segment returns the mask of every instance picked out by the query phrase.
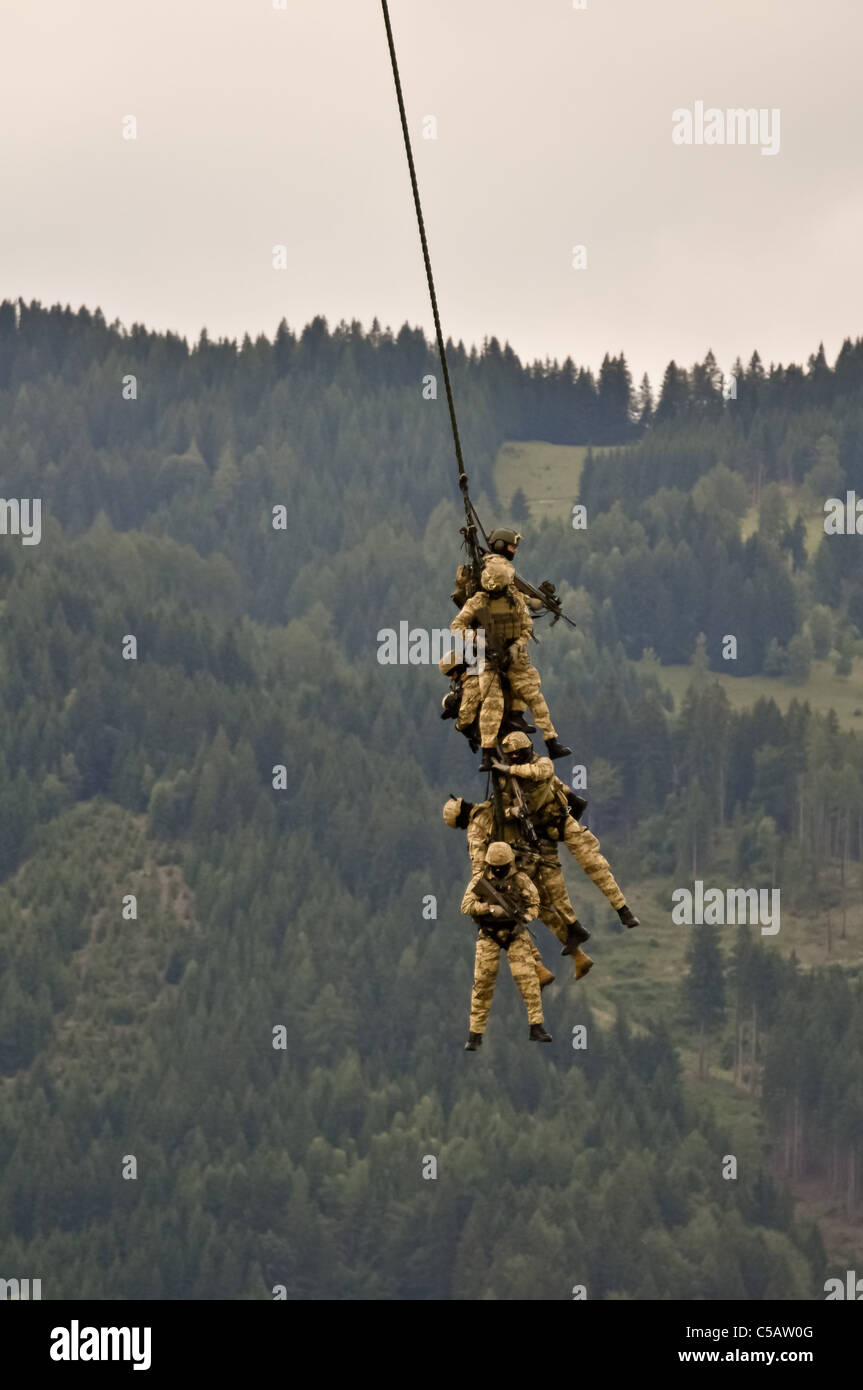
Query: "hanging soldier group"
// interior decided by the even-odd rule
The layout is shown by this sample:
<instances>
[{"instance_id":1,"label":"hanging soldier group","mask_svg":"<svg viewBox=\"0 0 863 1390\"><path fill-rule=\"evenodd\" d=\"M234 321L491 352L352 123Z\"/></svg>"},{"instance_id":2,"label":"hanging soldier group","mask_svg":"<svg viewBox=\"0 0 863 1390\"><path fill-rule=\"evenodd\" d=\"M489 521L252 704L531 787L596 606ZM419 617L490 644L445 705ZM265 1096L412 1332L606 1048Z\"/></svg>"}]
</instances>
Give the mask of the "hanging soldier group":
<instances>
[{"instance_id":1,"label":"hanging soldier group","mask_svg":"<svg viewBox=\"0 0 863 1390\"><path fill-rule=\"evenodd\" d=\"M450 630L464 639L472 631L482 630L485 643L465 643L465 652L483 650L483 662L450 651L440 662L441 672L451 680L450 692L443 699L442 719L452 719L475 753L482 749L481 771L488 773L487 799L475 804L461 797L450 797L442 811L446 825L466 831L472 874L460 910L477 924L477 939L467 1052L481 1046L491 1006L502 950L526 1006L530 1041L552 1042L544 1024L541 991L556 978L544 965L528 924L538 918L550 928L574 963L574 979L583 979L594 963L581 947L590 935L579 922L567 891L558 852L562 842L592 881L598 886L627 928L638 925L591 831L579 821L587 804L555 774L554 761L571 753L558 739L527 644L533 636L533 613L548 607L556 620L563 615L551 584L535 589L517 576L513 563L521 536L515 531L497 530L488 535L486 552L479 549L470 509L466 540L473 563L459 567L453 599L460 608ZM537 731L525 718L528 708L545 738L545 755L535 752L530 736Z\"/></svg>"}]
</instances>

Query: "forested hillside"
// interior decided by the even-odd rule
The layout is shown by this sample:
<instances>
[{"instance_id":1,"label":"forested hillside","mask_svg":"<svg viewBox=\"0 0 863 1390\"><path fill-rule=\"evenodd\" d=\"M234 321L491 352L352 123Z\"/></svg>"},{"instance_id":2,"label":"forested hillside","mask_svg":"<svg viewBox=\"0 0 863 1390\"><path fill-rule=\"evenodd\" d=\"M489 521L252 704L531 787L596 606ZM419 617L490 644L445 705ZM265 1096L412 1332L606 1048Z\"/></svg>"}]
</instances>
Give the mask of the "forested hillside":
<instances>
[{"instance_id":1,"label":"forested hillside","mask_svg":"<svg viewBox=\"0 0 863 1390\"><path fill-rule=\"evenodd\" d=\"M669 370L655 409L646 386L634 393L622 354L594 375L569 363L522 366L508 347L454 348L451 365L469 471L481 516L499 524L492 462L507 438L628 447L587 461L579 488L589 524L527 526L519 564L534 580L555 579L579 629L540 626L536 657L555 720L588 771L592 821L624 886L650 885L644 931L625 935L596 891L567 869L580 917L595 930L597 970L576 989L561 968L546 1009L554 1045L531 1049L515 992L502 976L484 1053L464 1056L474 933L457 910L469 867L463 841L440 820L449 790L479 799L483 785L465 741L437 717L444 686L434 665L381 665L380 629L447 626L461 520L444 402L423 389L438 365L421 332L324 323L236 345L119 328L93 312L0 305L0 474L5 498L42 498L41 543L0 537L0 1274L43 1279L43 1298L260 1298L407 1299L569 1299L578 1285L592 1298L820 1298L830 1265L820 1233L785 1185L810 1174L839 1202L852 1237L858 1221L863 1137L860 878L863 861L863 748L802 698L783 715L770 700L736 714L711 678L725 633L739 636L739 672L801 669L809 650L850 662L859 652L863 578L853 537L828 538L809 557L795 500L841 494L860 477L863 349L849 343L833 369L817 353L804 370L739 369L737 399L724 401L716 366ZM834 908L848 952L813 971L775 940L672 925L670 887L709 874L718 882L779 885L799 920ZM663 947L685 937L689 963L653 1008L622 988L610 1019L590 1008L605 940L648 977ZM742 1142L708 1086L716 1064L761 1119L757 1141ZM694 661L692 687L678 710L638 659L647 647L665 661ZM710 1023L701 1081L689 1065L705 1018ZM723 1156L740 1153L739 1178L723 1179ZM744 541L740 519L754 506L759 525ZM546 932L538 942L553 969L558 949Z\"/></svg>"}]
</instances>

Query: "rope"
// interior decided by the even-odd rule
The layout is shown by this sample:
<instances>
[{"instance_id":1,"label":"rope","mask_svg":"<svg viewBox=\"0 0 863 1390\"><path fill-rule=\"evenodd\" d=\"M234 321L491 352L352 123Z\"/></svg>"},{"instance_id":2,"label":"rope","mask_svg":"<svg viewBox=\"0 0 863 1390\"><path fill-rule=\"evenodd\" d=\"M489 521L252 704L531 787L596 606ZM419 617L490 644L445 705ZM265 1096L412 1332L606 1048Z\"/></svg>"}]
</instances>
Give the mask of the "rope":
<instances>
[{"instance_id":1,"label":"rope","mask_svg":"<svg viewBox=\"0 0 863 1390\"><path fill-rule=\"evenodd\" d=\"M463 496L467 523L466 541L470 550L475 550L475 523L487 544L487 538L469 496L467 475L465 469L435 289L434 281L408 127L387 0L382 0L382 8L408 166L435 328L438 349L444 381L458 470L458 484Z\"/></svg>"}]
</instances>

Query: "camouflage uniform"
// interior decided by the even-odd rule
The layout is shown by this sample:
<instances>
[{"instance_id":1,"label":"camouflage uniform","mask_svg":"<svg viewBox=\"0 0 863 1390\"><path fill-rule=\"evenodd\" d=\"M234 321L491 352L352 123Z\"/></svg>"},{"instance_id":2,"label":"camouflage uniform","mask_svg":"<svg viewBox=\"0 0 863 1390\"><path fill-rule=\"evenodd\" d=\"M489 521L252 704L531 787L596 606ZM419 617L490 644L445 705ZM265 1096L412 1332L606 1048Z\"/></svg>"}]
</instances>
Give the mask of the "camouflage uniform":
<instances>
[{"instance_id":1,"label":"camouflage uniform","mask_svg":"<svg viewBox=\"0 0 863 1390\"><path fill-rule=\"evenodd\" d=\"M485 855L489 845L496 836L492 803L485 801L474 806L470 813L467 829L468 850L473 874L475 878L485 872ZM524 938L532 955L534 966L540 980L548 977L539 949L530 933L523 933ZM501 838L512 846L517 856L521 847L517 824L508 820L503 827ZM547 925L552 925L543 914L542 894L540 890L539 918ZM534 878L529 866L523 866L529 877ZM565 929L560 939L566 944Z\"/></svg>"},{"instance_id":2,"label":"camouflage uniform","mask_svg":"<svg viewBox=\"0 0 863 1390\"><path fill-rule=\"evenodd\" d=\"M539 893L538 917L555 935L563 946L569 941L566 925L576 921L576 914L569 898L555 845L548 841L543 841L540 855L526 851L517 820L506 820L501 838L512 845L517 856L520 868L530 877ZM484 869L484 858L488 845L495 836L493 805L489 800L475 806L471 812L467 829L468 847L474 874L479 874ZM504 805L511 801L504 791Z\"/></svg>"},{"instance_id":3,"label":"camouflage uniform","mask_svg":"<svg viewBox=\"0 0 863 1390\"><path fill-rule=\"evenodd\" d=\"M475 670L456 664L454 660L450 664L449 656L442 659L439 665L442 672L451 677L452 689L457 689L459 702L455 725L459 732L467 734L472 728L482 708L483 700L480 674ZM510 707L513 712L523 713L526 707L525 701L513 696L510 700ZM503 697L501 691L501 705L497 720L498 729L504 712ZM491 715L487 710L486 722L490 721ZM489 709L495 710L494 699ZM441 702L446 708L447 697Z\"/></svg>"},{"instance_id":4,"label":"camouflage uniform","mask_svg":"<svg viewBox=\"0 0 863 1390\"><path fill-rule=\"evenodd\" d=\"M601 853L598 838L569 814L565 785L555 774L551 759L535 756L531 762L510 765L509 774L519 779L527 808L540 836L553 843L561 839L587 876L592 880L616 910L624 906L625 898L611 871L609 864ZM546 855L543 862L551 857Z\"/></svg>"},{"instance_id":5,"label":"camouflage uniform","mask_svg":"<svg viewBox=\"0 0 863 1390\"><path fill-rule=\"evenodd\" d=\"M601 852L598 839L590 830L583 826L572 816L567 816L564 821L563 832L564 843L585 873L600 890L614 909L618 911L625 905L626 899L615 879L607 861Z\"/></svg>"},{"instance_id":6,"label":"camouflage uniform","mask_svg":"<svg viewBox=\"0 0 863 1390\"><path fill-rule=\"evenodd\" d=\"M478 925L473 989L471 998L470 1033L480 1035L485 1031L494 993L502 947L482 930L482 919L488 916L490 925L496 920L488 914L490 905L475 895L474 886L481 875L475 874L465 892L461 906L462 914L473 916ZM525 1003L529 1024L543 1024L540 986L529 945L531 939L526 928L513 938L506 950L510 970ZM520 898L526 915L531 921L536 917L539 897L536 889L524 872L515 871L503 880L492 880L497 888L503 888Z\"/></svg>"},{"instance_id":7,"label":"camouflage uniform","mask_svg":"<svg viewBox=\"0 0 863 1390\"><path fill-rule=\"evenodd\" d=\"M533 622L523 597L515 585L514 567L499 555L486 556L482 577L483 588L468 599L450 626L451 632L464 634L470 628L483 628L486 633L485 669L479 674L480 717L480 735L483 748L493 748L496 744L505 705L501 676L496 669L491 646L507 652L509 662L504 677L513 696L522 708L528 705L546 741L557 737L541 687L539 674L528 658L527 643L533 633Z\"/></svg>"}]
</instances>

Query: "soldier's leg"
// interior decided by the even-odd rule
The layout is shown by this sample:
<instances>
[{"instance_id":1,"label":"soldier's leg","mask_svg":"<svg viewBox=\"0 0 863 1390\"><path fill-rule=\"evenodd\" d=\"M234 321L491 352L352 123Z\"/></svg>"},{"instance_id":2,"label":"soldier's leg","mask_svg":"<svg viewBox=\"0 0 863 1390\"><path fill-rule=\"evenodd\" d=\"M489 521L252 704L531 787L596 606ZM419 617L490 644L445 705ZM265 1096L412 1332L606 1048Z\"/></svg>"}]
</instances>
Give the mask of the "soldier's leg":
<instances>
[{"instance_id":1,"label":"soldier's leg","mask_svg":"<svg viewBox=\"0 0 863 1390\"><path fill-rule=\"evenodd\" d=\"M500 725L504 709L504 701L499 675L487 667L478 678L478 689L481 702L479 720L482 748L494 748L497 742Z\"/></svg>"},{"instance_id":2,"label":"soldier's leg","mask_svg":"<svg viewBox=\"0 0 863 1390\"><path fill-rule=\"evenodd\" d=\"M485 869L485 855L490 841L488 836L484 834L473 825L469 825L467 835L468 849L473 874L482 874Z\"/></svg>"},{"instance_id":3,"label":"soldier's leg","mask_svg":"<svg viewBox=\"0 0 863 1390\"><path fill-rule=\"evenodd\" d=\"M615 879L607 861L601 853L598 838L571 816L566 816L564 823L563 839L566 845L585 873L596 885L614 908L619 911L625 904L625 897Z\"/></svg>"},{"instance_id":4,"label":"soldier's leg","mask_svg":"<svg viewBox=\"0 0 863 1390\"><path fill-rule=\"evenodd\" d=\"M518 699L525 702L530 709L537 725L546 741L556 739L556 733L545 698L542 692L539 674L530 661L526 650L520 647L514 655L507 673L513 693Z\"/></svg>"},{"instance_id":5,"label":"soldier's leg","mask_svg":"<svg viewBox=\"0 0 863 1390\"><path fill-rule=\"evenodd\" d=\"M486 1028L493 997L499 966L500 947L492 940L480 932L477 937L469 1029L472 1034L483 1034ZM533 971L534 980L538 992L539 986Z\"/></svg>"},{"instance_id":6,"label":"soldier's leg","mask_svg":"<svg viewBox=\"0 0 863 1390\"><path fill-rule=\"evenodd\" d=\"M555 978L554 974L546 968L542 960L541 954L532 936L526 934L536 974L540 984L541 989L552 983Z\"/></svg>"},{"instance_id":7,"label":"soldier's leg","mask_svg":"<svg viewBox=\"0 0 863 1390\"><path fill-rule=\"evenodd\" d=\"M513 940L507 951L507 957L512 975L524 1001L527 1011L530 1025L543 1023L543 1015L540 986L529 945L530 939L528 932L523 932Z\"/></svg>"},{"instance_id":8,"label":"soldier's leg","mask_svg":"<svg viewBox=\"0 0 863 1390\"><path fill-rule=\"evenodd\" d=\"M560 865L556 863L541 866L535 881L540 897L540 918L554 933L564 946L569 946L571 929L577 918L567 890ZM592 967L594 962L582 949L579 944L569 950L573 960L575 980L580 980Z\"/></svg>"},{"instance_id":9,"label":"soldier's leg","mask_svg":"<svg viewBox=\"0 0 863 1390\"><path fill-rule=\"evenodd\" d=\"M478 714L481 702L479 676L471 675L464 678L461 687L461 697L458 715L456 721L456 728L460 731L464 731L472 725Z\"/></svg>"},{"instance_id":10,"label":"soldier's leg","mask_svg":"<svg viewBox=\"0 0 863 1390\"><path fill-rule=\"evenodd\" d=\"M568 943L567 925L576 920L576 915L569 898L560 866L541 864L537 870L534 882L540 895L539 917L554 933L564 946Z\"/></svg>"}]
</instances>

